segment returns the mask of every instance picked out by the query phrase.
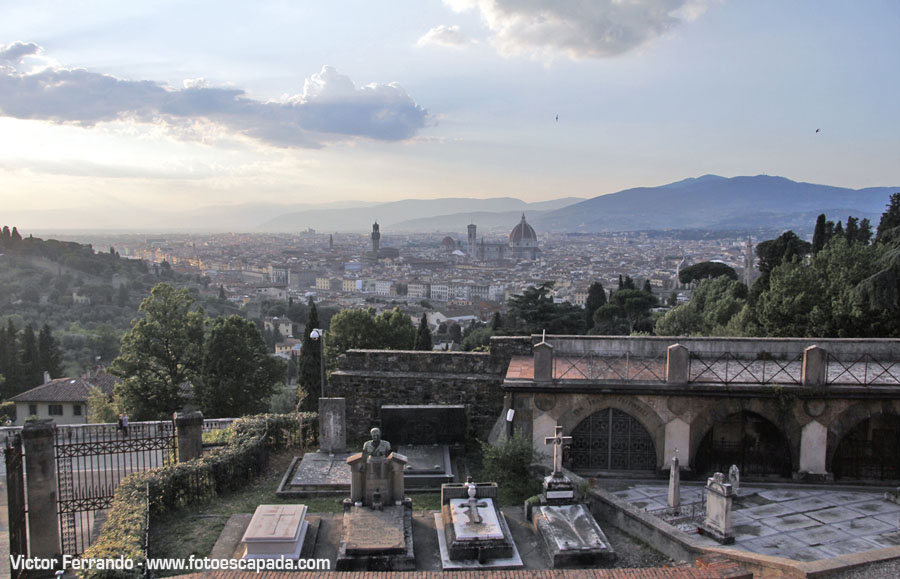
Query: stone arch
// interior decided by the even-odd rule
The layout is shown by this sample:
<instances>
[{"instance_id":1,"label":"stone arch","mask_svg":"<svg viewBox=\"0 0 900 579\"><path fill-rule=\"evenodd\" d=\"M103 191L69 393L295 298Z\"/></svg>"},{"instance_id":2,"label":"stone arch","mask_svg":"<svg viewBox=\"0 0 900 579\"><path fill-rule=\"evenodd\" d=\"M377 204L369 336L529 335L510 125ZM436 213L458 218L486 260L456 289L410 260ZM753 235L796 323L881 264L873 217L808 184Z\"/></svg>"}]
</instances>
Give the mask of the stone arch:
<instances>
[{"instance_id":1,"label":"stone arch","mask_svg":"<svg viewBox=\"0 0 900 579\"><path fill-rule=\"evenodd\" d=\"M562 426L564 434L570 435L581 422L598 412L611 408L622 411L630 416L644 427L653 442L656 458L656 470L662 469L664 460L665 438L665 423L653 407L634 396L595 396L585 400L574 400L572 404L558 419L558 424Z\"/></svg>"},{"instance_id":2,"label":"stone arch","mask_svg":"<svg viewBox=\"0 0 900 579\"><path fill-rule=\"evenodd\" d=\"M701 443L716 423L721 422L734 415L746 412L760 416L773 425L787 441L790 453L791 468L795 470L799 462L802 427L797 422L792 413L786 413L781 410L776 400L772 399L758 399L728 398L719 401L713 405L698 412L691 423L690 446L690 463L692 468L696 468L696 458L700 449Z\"/></svg>"},{"instance_id":3,"label":"stone arch","mask_svg":"<svg viewBox=\"0 0 900 579\"><path fill-rule=\"evenodd\" d=\"M827 435L826 467L829 472L833 472L833 461L841 441L857 427L865 421L880 416L889 416L900 417L900 401L878 401L876 402L859 402L847 408L829 423Z\"/></svg>"}]
</instances>

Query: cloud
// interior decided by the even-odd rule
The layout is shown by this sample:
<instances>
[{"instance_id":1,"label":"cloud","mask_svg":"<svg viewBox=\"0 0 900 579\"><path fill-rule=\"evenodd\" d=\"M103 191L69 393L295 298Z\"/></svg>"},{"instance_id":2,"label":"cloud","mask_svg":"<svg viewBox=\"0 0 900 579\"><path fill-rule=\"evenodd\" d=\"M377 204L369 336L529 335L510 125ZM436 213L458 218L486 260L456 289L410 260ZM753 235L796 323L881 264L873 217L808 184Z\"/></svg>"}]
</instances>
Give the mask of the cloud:
<instances>
[{"instance_id":1,"label":"cloud","mask_svg":"<svg viewBox=\"0 0 900 579\"><path fill-rule=\"evenodd\" d=\"M26 43L19 41L6 45L0 45L0 61L5 61L13 63L19 62L23 57L38 54L41 48L36 44L32 43Z\"/></svg>"},{"instance_id":2,"label":"cloud","mask_svg":"<svg viewBox=\"0 0 900 579\"><path fill-rule=\"evenodd\" d=\"M455 25L451 26L441 25L431 29L416 41L418 46L436 45L453 48L462 48L473 43L468 37L461 33L459 26Z\"/></svg>"},{"instance_id":3,"label":"cloud","mask_svg":"<svg viewBox=\"0 0 900 579\"><path fill-rule=\"evenodd\" d=\"M319 148L330 142L358 137L389 141L404 140L412 137L429 122L428 112L414 102L402 88L395 84L371 84L357 88L349 77L340 74L332 67L326 66L305 81L303 94L283 97L280 101L261 101L250 98L241 89L209 87L203 78L185 80L183 89L177 89L154 82L125 80L85 70L50 67L23 73L9 68L0 69L0 115L22 119L32 119L91 126L101 122L125 120L166 125L174 135L190 135L193 129L212 123L230 132L276 146ZM25 54L30 46L17 43L5 48L4 54Z\"/></svg>"},{"instance_id":4,"label":"cloud","mask_svg":"<svg viewBox=\"0 0 900 579\"><path fill-rule=\"evenodd\" d=\"M528 54L545 57L563 53L574 59L611 57L630 51L662 35L682 22L695 19L704 12L708 0L527 0L444 0L446 4L458 12L476 9L493 34L492 41L500 53L505 55Z\"/></svg>"}]
</instances>

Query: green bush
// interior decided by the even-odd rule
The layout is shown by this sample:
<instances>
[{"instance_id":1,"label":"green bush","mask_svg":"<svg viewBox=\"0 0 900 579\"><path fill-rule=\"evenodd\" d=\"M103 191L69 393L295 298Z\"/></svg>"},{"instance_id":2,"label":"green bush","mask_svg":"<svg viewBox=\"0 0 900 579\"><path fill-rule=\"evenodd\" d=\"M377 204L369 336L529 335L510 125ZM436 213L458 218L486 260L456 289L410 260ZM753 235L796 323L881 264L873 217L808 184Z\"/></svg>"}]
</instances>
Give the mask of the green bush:
<instances>
[{"instance_id":1,"label":"green bush","mask_svg":"<svg viewBox=\"0 0 900 579\"><path fill-rule=\"evenodd\" d=\"M206 501L222 493L240 488L265 469L269 450L287 447L306 447L314 444L317 427L317 413L300 413L284 415L262 415L240 418L233 423L229 443L215 454L186 462L169 465L131 475L123 480L116 490L109 516L98 539L84 554L85 558L114 558L122 555L135 561L135 570L81 570L78 575L87 578L105 578L138 577L143 573L143 563L146 559L146 541L150 516Z\"/></svg>"},{"instance_id":2,"label":"green bush","mask_svg":"<svg viewBox=\"0 0 900 579\"><path fill-rule=\"evenodd\" d=\"M499 486L519 484L530 477L529 466L535 459L535 451L530 440L517 433L511 437L502 439L497 444L493 445L482 443L482 475L486 481L497 482Z\"/></svg>"},{"instance_id":3,"label":"green bush","mask_svg":"<svg viewBox=\"0 0 900 579\"><path fill-rule=\"evenodd\" d=\"M10 401L6 401L0 404L0 425L6 422L7 419L15 423L16 417L16 407L15 402Z\"/></svg>"}]
</instances>

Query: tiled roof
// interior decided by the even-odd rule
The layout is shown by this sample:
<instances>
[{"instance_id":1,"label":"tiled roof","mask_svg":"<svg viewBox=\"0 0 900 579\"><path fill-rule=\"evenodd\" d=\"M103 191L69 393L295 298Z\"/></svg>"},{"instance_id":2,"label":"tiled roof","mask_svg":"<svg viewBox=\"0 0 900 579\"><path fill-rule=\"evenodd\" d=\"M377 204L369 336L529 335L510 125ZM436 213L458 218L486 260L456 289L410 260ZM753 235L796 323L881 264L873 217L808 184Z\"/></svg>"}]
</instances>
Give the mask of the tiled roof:
<instances>
[{"instance_id":1,"label":"tiled roof","mask_svg":"<svg viewBox=\"0 0 900 579\"><path fill-rule=\"evenodd\" d=\"M108 395L112 395L114 385L118 381L116 377L103 372L92 378L86 379L80 378L76 379L70 378L64 378L56 379L10 398L10 401L19 402L87 402L90 387L95 386Z\"/></svg>"}]
</instances>

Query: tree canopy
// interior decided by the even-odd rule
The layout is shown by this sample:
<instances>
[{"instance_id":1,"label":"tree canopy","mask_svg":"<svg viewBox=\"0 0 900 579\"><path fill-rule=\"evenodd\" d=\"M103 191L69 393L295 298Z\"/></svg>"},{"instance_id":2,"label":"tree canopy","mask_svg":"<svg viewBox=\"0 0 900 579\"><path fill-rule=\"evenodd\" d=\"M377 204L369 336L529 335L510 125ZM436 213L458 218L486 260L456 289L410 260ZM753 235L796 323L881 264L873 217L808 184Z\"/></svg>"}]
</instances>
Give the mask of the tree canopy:
<instances>
[{"instance_id":1,"label":"tree canopy","mask_svg":"<svg viewBox=\"0 0 900 579\"><path fill-rule=\"evenodd\" d=\"M195 393L204 416L211 418L232 417L263 412L267 410L267 399L275 392L277 384L285 378L286 366L283 361L269 355L264 341L255 323L236 315L225 318L218 318L213 321L207 338L204 342L201 379L195 384Z\"/></svg>"},{"instance_id":2,"label":"tree canopy","mask_svg":"<svg viewBox=\"0 0 900 579\"><path fill-rule=\"evenodd\" d=\"M679 283L686 284L696 281L724 276L734 280L738 279L737 274L733 268L722 262L706 261L694 264L679 271Z\"/></svg>"},{"instance_id":3,"label":"tree canopy","mask_svg":"<svg viewBox=\"0 0 900 579\"><path fill-rule=\"evenodd\" d=\"M185 383L196 383L201 371L202 349L204 334L204 311L194 307L194 300L186 289L178 290L166 283L159 283L143 301L139 309L143 316L133 320L131 330L122 338L120 354L112 363L110 372L120 377L116 392L135 420L165 419L184 406L180 386Z\"/></svg>"},{"instance_id":4,"label":"tree canopy","mask_svg":"<svg viewBox=\"0 0 900 579\"><path fill-rule=\"evenodd\" d=\"M508 314L504 329L518 334L530 334L541 333L544 329L550 334L582 334L585 329L584 315L579 307L566 303L555 304L551 292L555 283L547 282L537 286L531 286L518 295L511 296L508 300Z\"/></svg>"}]
</instances>

